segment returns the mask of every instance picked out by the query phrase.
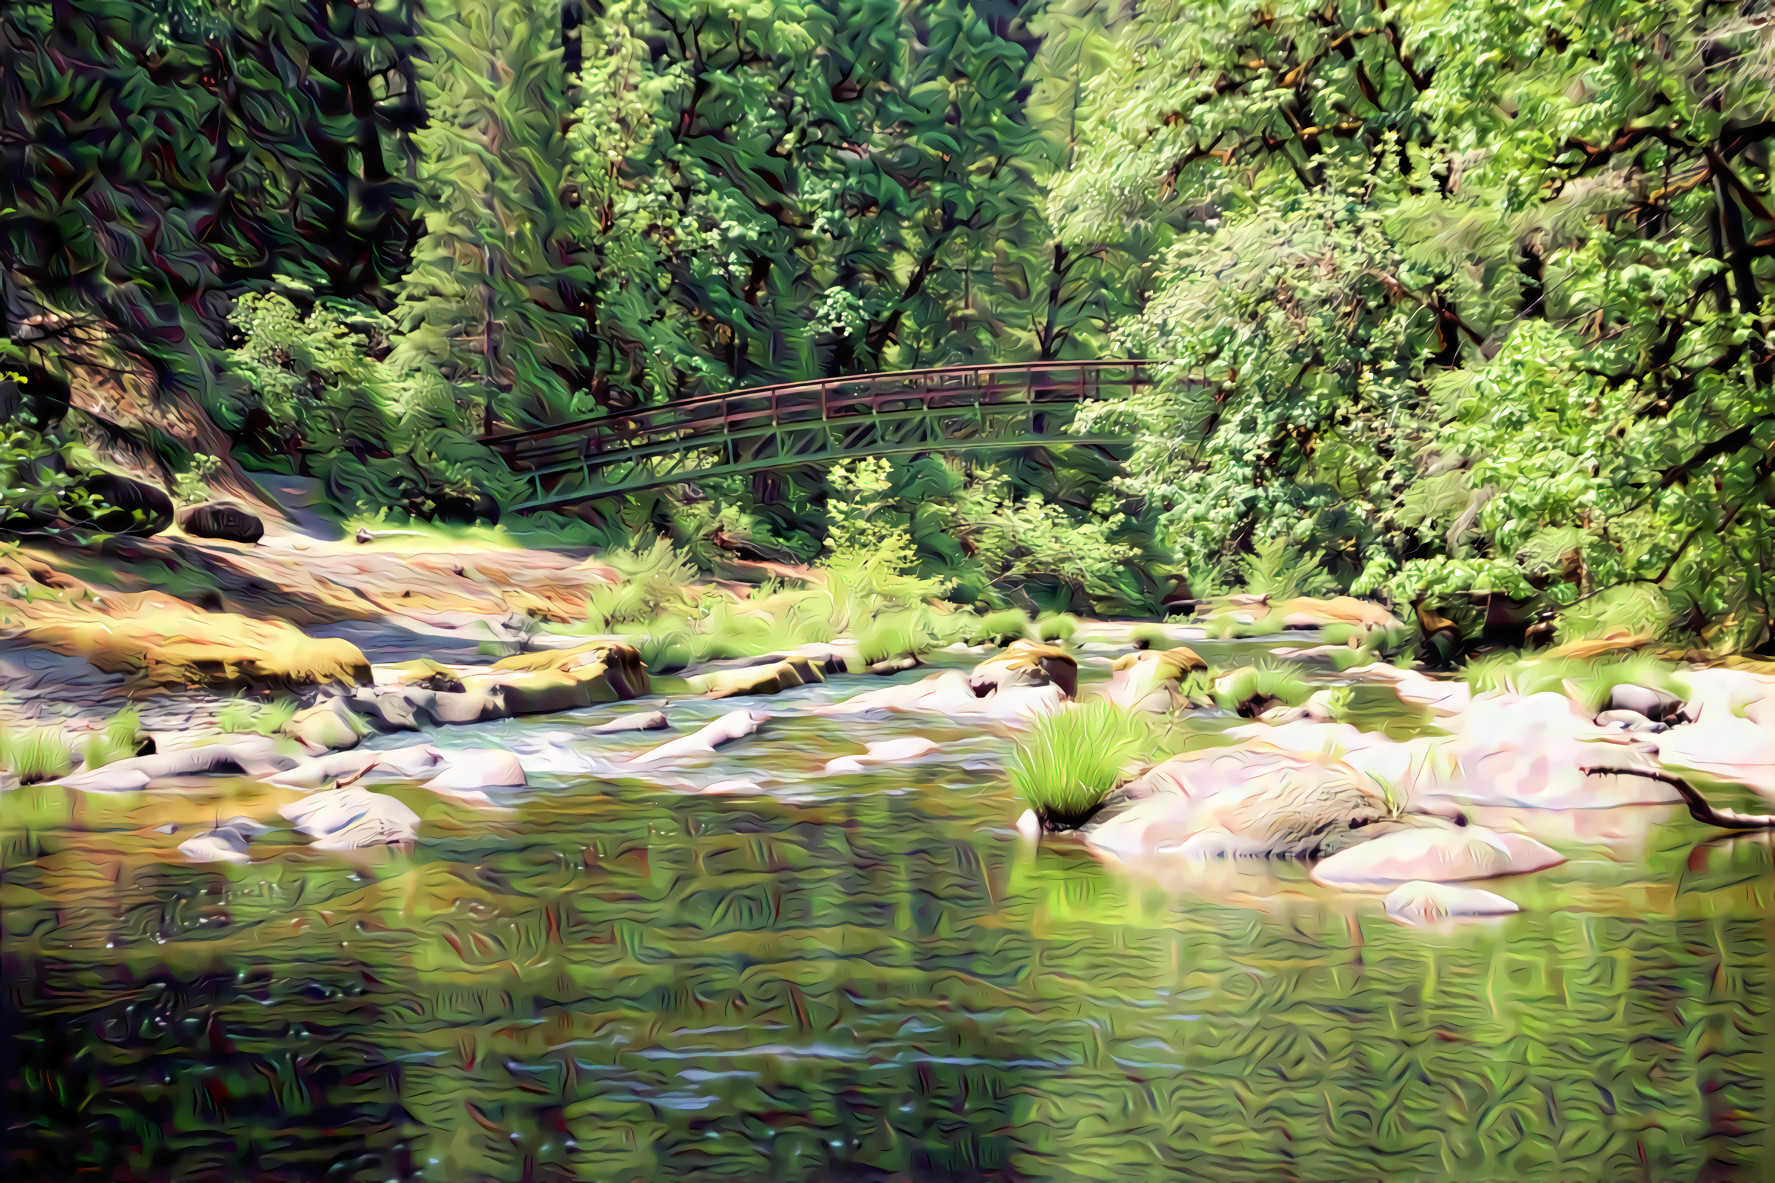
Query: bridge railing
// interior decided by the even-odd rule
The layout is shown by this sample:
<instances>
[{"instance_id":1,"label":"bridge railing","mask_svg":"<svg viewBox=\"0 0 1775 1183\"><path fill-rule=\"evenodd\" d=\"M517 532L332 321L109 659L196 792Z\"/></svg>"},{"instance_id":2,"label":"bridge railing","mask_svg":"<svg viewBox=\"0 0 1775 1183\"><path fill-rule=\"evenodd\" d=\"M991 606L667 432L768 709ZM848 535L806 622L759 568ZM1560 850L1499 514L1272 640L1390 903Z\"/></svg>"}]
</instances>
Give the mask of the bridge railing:
<instances>
[{"instance_id":1,"label":"bridge railing","mask_svg":"<svg viewBox=\"0 0 1775 1183\"><path fill-rule=\"evenodd\" d=\"M596 464L599 457L613 457L648 446L677 440L687 446L736 433L907 412L1048 403L1075 403L1122 396L1150 383L1149 363L1137 360L1041 362L960 366L820 379L751 388L611 413L532 431L485 436L481 441L499 451L516 471L534 470L567 462Z\"/></svg>"}]
</instances>

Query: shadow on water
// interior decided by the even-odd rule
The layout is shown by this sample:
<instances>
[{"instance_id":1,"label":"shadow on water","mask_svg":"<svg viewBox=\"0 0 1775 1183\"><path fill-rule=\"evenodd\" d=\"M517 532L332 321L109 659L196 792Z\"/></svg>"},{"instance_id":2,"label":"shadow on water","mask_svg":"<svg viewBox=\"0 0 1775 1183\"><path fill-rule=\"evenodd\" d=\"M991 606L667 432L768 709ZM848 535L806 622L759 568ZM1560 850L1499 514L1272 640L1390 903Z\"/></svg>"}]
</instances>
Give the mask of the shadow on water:
<instances>
[{"instance_id":1,"label":"shadow on water","mask_svg":"<svg viewBox=\"0 0 1775 1183\"><path fill-rule=\"evenodd\" d=\"M1007 828L1017 809L993 767L1006 742L950 721L872 723L868 738L923 732L970 756L829 779L819 763L856 746L857 724L785 719L721 765L725 776L771 771L795 780L777 796L705 796L564 777L495 814L427 801L415 788L393 790L426 813L426 835L411 855L324 856L275 831L253 864L191 867L169 853L180 838L156 832L167 802L22 791L0 804L4 846L6 1169L11 1180L643 1180L1560 1179L1754 1179L1771 1177L1769 840L1718 840L1665 810L1563 816L1550 840L1575 858L1551 873L1496 885L1528 909L1503 921L1428 932L1394 926L1372 899L1321 892L1292 864L1106 866L1064 839L1028 849ZM178 807L195 817L223 807L200 792Z\"/></svg>"}]
</instances>

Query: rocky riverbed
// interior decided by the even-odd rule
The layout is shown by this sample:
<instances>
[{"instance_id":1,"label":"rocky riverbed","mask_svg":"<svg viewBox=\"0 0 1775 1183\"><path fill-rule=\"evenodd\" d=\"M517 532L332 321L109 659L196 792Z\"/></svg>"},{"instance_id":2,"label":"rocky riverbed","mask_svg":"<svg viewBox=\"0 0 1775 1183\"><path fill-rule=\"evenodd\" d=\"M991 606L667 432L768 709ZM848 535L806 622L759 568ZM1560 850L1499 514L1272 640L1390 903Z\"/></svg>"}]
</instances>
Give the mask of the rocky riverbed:
<instances>
[{"instance_id":1,"label":"rocky riverbed","mask_svg":"<svg viewBox=\"0 0 1775 1183\"><path fill-rule=\"evenodd\" d=\"M916 695L931 676L965 682L994 653L934 653L924 669L819 679L763 695L707 698L686 688L554 713L366 735L356 747L318 758L320 784L283 785L287 770L170 776L129 792L85 792L50 784L3 795L4 925L13 1025L43 1033L13 1055L58 1095L89 1098L54 1126L25 1131L35 1174L67 1178L82 1168L150 1161L172 1177L201 1177L253 1122L275 1122L277 1148L267 1161L350 1177L815 1177L797 1164L849 1162L860 1172L954 1175L979 1162L1029 1179L1179 1168L1176 1145L1195 1146L1190 1170L1247 1175L1296 1172L1304 1155L1341 1178L1456 1170L1499 1179L1529 1168L1576 1180L1654 1174L1753 1178L1765 1128L1760 1074L1774 956L1765 913L1775 873L1768 837L1699 825L1680 803L1526 808L1507 796L1462 804L1466 828L1531 839L1559 857L1532 874L1413 887L1327 882L1327 860L1191 857L1158 844L1114 851L1090 830L1028 841L1002 771L1017 729L1000 719L900 710L828 710L863 695ZM1356 732L1408 747L1448 725L1416 685L1360 674L1340 716ZM1187 723L1207 752L1256 752L1266 734L1306 734L1216 711L1192 712ZM1084 696L1107 690L1125 640L1079 637L1070 648ZM1221 669L1300 638L1231 641L1176 636ZM685 744L676 759L634 759L744 713L729 743ZM375 755L389 762L341 789L326 762ZM428 787L443 769L488 774L474 787ZM1350 680L1320 661L1303 667L1323 690ZM665 716L668 730L608 731L608 724Z\"/></svg>"}]
</instances>

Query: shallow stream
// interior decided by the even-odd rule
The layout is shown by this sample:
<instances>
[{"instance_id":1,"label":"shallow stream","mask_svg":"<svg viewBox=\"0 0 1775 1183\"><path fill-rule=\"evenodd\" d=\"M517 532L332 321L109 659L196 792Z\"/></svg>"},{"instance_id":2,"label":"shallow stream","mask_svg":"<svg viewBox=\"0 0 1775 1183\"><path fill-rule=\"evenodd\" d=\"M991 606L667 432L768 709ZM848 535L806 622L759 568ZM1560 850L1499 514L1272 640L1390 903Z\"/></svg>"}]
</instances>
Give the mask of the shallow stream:
<instances>
[{"instance_id":1,"label":"shallow stream","mask_svg":"<svg viewBox=\"0 0 1775 1183\"><path fill-rule=\"evenodd\" d=\"M971 724L908 714L870 723L801 713L883 682L847 675L774 698L668 704L679 731L742 704L773 713L764 730L677 776L693 785L750 777L763 793L700 794L680 785L543 775L494 813L389 786L427 819L413 852L315 853L287 829L262 837L248 865L191 865L174 852L197 829L266 801L252 782L193 781L184 792L99 797L28 787L0 801L5 988L0 1079L8 1101L7 1180L1136 1180L1183 1177L1241 1180L1775 1179L1770 838L1721 836L1667 807L1560 813L1479 811L1480 820L1530 831L1573 857L1561 868L1485 885L1523 904L1522 915L1428 931L1391 923L1375 899L1318 889L1294 863L1106 865L1070 839L1027 845L1012 828L1020 809L1000 770L1010 742ZM450 729L428 738L444 747L561 745L595 751L652 746L662 734L583 738L576 729L636 707ZM824 776L825 761L905 734L938 740L937 755L859 774ZM1385 691L1364 698L1368 725L1416 726ZM1108 649L1086 647L1085 679L1106 677ZM1262 646L1203 644L1211 662Z\"/></svg>"}]
</instances>

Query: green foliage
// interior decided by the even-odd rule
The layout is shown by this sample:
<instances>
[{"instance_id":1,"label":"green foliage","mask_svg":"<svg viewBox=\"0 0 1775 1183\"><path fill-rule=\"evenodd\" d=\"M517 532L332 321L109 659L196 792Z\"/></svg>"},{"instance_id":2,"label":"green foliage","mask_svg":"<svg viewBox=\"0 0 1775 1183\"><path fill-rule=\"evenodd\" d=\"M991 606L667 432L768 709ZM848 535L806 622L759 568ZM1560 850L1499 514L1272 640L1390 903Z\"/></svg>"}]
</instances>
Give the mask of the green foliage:
<instances>
[{"instance_id":1,"label":"green foliage","mask_svg":"<svg viewBox=\"0 0 1775 1183\"><path fill-rule=\"evenodd\" d=\"M0 425L0 533L54 532L71 515L88 521L103 509L102 503L89 491L82 488L79 474L72 467L79 455L79 447L57 431L41 431L21 417Z\"/></svg>"},{"instance_id":2,"label":"green foliage","mask_svg":"<svg viewBox=\"0 0 1775 1183\"><path fill-rule=\"evenodd\" d=\"M244 451L256 451L261 464L292 466L324 478L332 502L348 512L373 514L392 509L420 518L444 518L461 522L496 516L499 499L510 495L512 476L498 456L468 438L474 424L458 407L445 380L421 358L380 359L394 324L372 310L338 301L321 300L305 313L285 294L247 294L237 304L231 318L243 340L222 358L230 380L210 406L219 423L242 437Z\"/></svg>"},{"instance_id":3,"label":"green foliage","mask_svg":"<svg viewBox=\"0 0 1775 1183\"><path fill-rule=\"evenodd\" d=\"M217 729L227 733L255 733L268 736L278 733L297 714L300 703L291 697L268 703L256 703L238 697L224 704L216 718Z\"/></svg>"},{"instance_id":4,"label":"green foliage","mask_svg":"<svg viewBox=\"0 0 1775 1183\"><path fill-rule=\"evenodd\" d=\"M1036 719L1026 736L1020 739L1006 766L1009 778L1021 797L1049 828L1073 828L1087 820L1106 796L1123 778L1128 762L1143 754L1152 741L1152 726L1143 715L1128 712L1105 700L1094 700Z\"/></svg>"},{"instance_id":5,"label":"green foliage","mask_svg":"<svg viewBox=\"0 0 1775 1183\"><path fill-rule=\"evenodd\" d=\"M1055 642L1064 643L1072 638L1078 631L1080 624L1077 618L1066 614L1056 614L1043 617L1037 620L1035 627L1037 638L1045 642Z\"/></svg>"},{"instance_id":6,"label":"green foliage","mask_svg":"<svg viewBox=\"0 0 1775 1183\"><path fill-rule=\"evenodd\" d=\"M392 360L441 373L458 399L481 407L486 431L499 419L525 428L593 411L594 402L575 393L587 364L578 339L584 323L569 310L582 302L592 275L585 248L594 231L583 206L573 201L572 149L564 133L569 81L561 70L559 8L518 0L447 0L427 7L421 37L420 94L433 117L415 137L420 149L420 187L426 198L424 235L418 242L402 296L403 333Z\"/></svg>"},{"instance_id":7,"label":"green foliage","mask_svg":"<svg viewBox=\"0 0 1775 1183\"><path fill-rule=\"evenodd\" d=\"M15 734L0 730L0 765L6 768L23 784L31 784L66 776L72 767L72 760L62 734L54 728L38 727Z\"/></svg>"},{"instance_id":8,"label":"green foliage","mask_svg":"<svg viewBox=\"0 0 1775 1183\"><path fill-rule=\"evenodd\" d=\"M1775 268L1759 245L1769 228L1766 113L1775 88L1757 21L1693 0L1653 6L1633 0L1544 5L1390 6L1383 20L1364 2L1147 6L1113 32L1126 67L1087 78L1076 168L1057 180L1055 210L1068 235L1097 238L1130 221L1176 226L1176 241L1157 263L1150 303L1117 326L1126 348L1167 362L1164 381L1119 409L1140 433L1130 486L1160 508L1164 539L1191 565L1209 568L1254 540L1290 539L1347 586L1447 614L1469 592L1499 591L1564 607L1597 590L1649 586L1666 602L1642 616L1726 651L1767 644L1772 593L1775 378L1758 320ZM1561 622L1568 633L1603 627L1599 613L1580 608Z\"/></svg>"},{"instance_id":9,"label":"green foliage","mask_svg":"<svg viewBox=\"0 0 1775 1183\"><path fill-rule=\"evenodd\" d=\"M175 482L174 497L181 504L194 504L208 500L211 494L208 483L221 468L221 461L216 456L205 454L196 454L188 467L177 475Z\"/></svg>"},{"instance_id":10,"label":"green foliage","mask_svg":"<svg viewBox=\"0 0 1775 1183\"><path fill-rule=\"evenodd\" d=\"M681 615L694 605L690 589L698 576L696 569L665 539L656 539L647 549L623 548L604 555L601 559L624 576L622 583L593 587L588 595L588 628L596 633L621 625L646 623L664 615Z\"/></svg>"}]
</instances>

